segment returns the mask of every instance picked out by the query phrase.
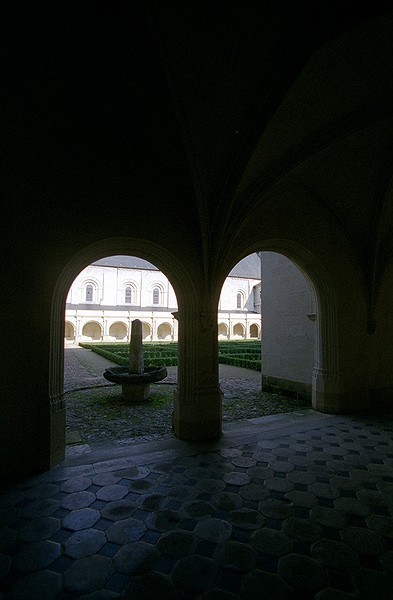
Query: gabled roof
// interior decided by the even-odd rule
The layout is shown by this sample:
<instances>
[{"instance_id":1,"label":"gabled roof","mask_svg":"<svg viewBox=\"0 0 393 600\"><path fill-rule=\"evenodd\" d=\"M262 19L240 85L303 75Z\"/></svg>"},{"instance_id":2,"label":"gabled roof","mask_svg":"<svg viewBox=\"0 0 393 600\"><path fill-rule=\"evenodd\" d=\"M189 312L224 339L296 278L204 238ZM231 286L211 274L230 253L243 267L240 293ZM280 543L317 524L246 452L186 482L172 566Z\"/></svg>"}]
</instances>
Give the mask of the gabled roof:
<instances>
[{"instance_id":1,"label":"gabled roof","mask_svg":"<svg viewBox=\"0 0 393 600\"><path fill-rule=\"evenodd\" d=\"M97 266L137 269L153 270L158 271L159 269L155 266L147 261L138 257L118 255L104 258L94 262L93 264ZM260 260L257 254L253 253L243 259L232 269L228 275L230 277L242 277L260 279Z\"/></svg>"}]
</instances>

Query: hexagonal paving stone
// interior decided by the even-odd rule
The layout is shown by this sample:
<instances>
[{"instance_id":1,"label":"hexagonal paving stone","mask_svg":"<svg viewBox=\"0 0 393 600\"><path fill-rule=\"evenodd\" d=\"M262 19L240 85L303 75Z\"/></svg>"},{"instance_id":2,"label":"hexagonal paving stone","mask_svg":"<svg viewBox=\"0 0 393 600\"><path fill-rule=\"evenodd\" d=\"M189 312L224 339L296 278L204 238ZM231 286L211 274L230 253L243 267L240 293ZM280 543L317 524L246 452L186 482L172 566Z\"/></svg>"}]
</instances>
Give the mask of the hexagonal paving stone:
<instances>
[{"instance_id":1,"label":"hexagonal paving stone","mask_svg":"<svg viewBox=\"0 0 393 600\"><path fill-rule=\"evenodd\" d=\"M287 479L292 482L306 485L317 482L315 481L317 476L315 472L309 471L299 471L295 470L287 474Z\"/></svg>"},{"instance_id":2,"label":"hexagonal paving stone","mask_svg":"<svg viewBox=\"0 0 393 600\"><path fill-rule=\"evenodd\" d=\"M347 520L342 512L341 512L329 507L317 506L312 508L310 512L310 517L319 524L323 526L338 529L344 528L347 524Z\"/></svg>"},{"instance_id":3,"label":"hexagonal paving stone","mask_svg":"<svg viewBox=\"0 0 393 600\"><path fill-rule=\"evenodd\" d=\"M318 562L306 556L297 554L288 554L279 558L278 569L278 573L290 586L303 591L315 591L325 586L326 582L325 570Z\"/></svg>"},{"instance_id":4,"label":"hexagonal paving stone","mask_svg":"<svg viewBox=\"0 0 393 600\"><path fill-rule=\"evenodd\" d=\"M211 469L215 475L216 473L221 474L231 472L233 471L233 466L231 463L227 462L222 462L218 463L214 463L211 465Z\"/></svg>"},{"instance_id":5,"label":"hexagonal paving stone","mask_svg":"<svg viewBox=\"0 0 393 600\"><path fill-rule=\"evenodd\" d=\"M233 510L241 507L244 502L242 498L237 494L232 493L228 492L221 492L223 493L216 494L212 497L211 501L213 505L224 510Z\"/></svg>"},{"instance_id":6,"label":"hexagonal paving stone","mask_svg":"<svg viewBox=\"0 0 393 600\"><path fill-rule=\"evenodd\" d=\"M285 493L285 498L291 502L297 507L310 508L314 507L318 504L318 500L314 495L309 492L300 490L293 490Z\"/></svg>"},{"instance_id":7,"label":"hexagonal paving stone","mask_svg":"<svg viewBox=\"0 0 393 600\"><path fill-rule=\"evenodd\" d=\"M273 448L271 451L272 455L276 456L279 461L281 457L285 457L287 458L293 455L293 451L291 448L287 447L276 447L278 448Z\"/></svg>"},{"instance_id":8,"label":"hexagonal paving stone","mask_svg":"<svg viewBox=\"0 0 393 600\"><path fill-rule=\"evenodd\" d=\"M258 555L255 549L243 543L231 540L218 545L213 557L217 564L223 568L241 572L247 572L255 568L257 561Z\"/></svg>"},{"instance_id":9,"label":"hexagonal paving stone","mask_svg":"<svg viewBox=\"0 0 393 600\"><path fill-rule=\"evenodd\" d=\"M236 510L231 511L229 517L233 525L238 528L250 531L257 529L263 526L265 519L258 511L250 509L245 508L241 508Z\"/></svg>"},{"instance_id":10,"label":"hexagonal paving stone","mask_svg":"<svg viewBox=\"0 0 393 600\"><path fill-rule=\"evenodd\" d=\"M134 600L137 598L149 600L148 599L172 600L178 597L178 591L168 576L151 571L142 575L132 577L125 591L122 595L122 600Z\"/></svg>"},{"instance_id":11,"label":"hexagonal paving stone","mask_svg":"<svg viewBox=\"0 0 393 600\"><path fill-rule=\"evenodd\" d=\"M72 493L85 490L92 485L92 479L85 477L74 477L76 478L69 479L62 483L60 487L60 492Z\"/></svg>"},{"instance_id":12,"label":"hexagonal paving stone","mask_svg":"<svg viewBox=\"0 0 393 600\"><path fill-rule=\"evenodd\" d=\"M221 519L211 518L207 518L197 524L195 528L194 533L199 537L205 540L218 543L224 542L230 538L232 533L232 525L227 521Z\"/></svg>"},{"instance_id":13,"label":"hexagonal paving stone","mask_svg":"<svg viewBox=\"0 0 393 600\"><path fill-rule=\"evenodd\" d=\"M85 508L73 511L64 518L62 524L64 528L76 531L89 528L93 526L100 518L100 514L97 510L89 508Z\"/></svg>"},{"instance_id":14,"label":"hexagonal paving stone","mask_svg":"<svg viewBox=\"0 0 393 600\"><path fill-rule=\"evenodd\" d=\"M269 450L265 450L261 448L261 450L257 449L253 452L252 456L257 462L258 463L267 463L264 465L259 465L260 467L264 467L268 463L273 460L274 460L274 457Z\"/></svg>"},{"instance_id":15,"label":"hexagonal paving stone","mask_svg":"<svg viewBox=\"0 0 393 600\"><path fill-rule=\"evenodd\" d=\"M143 573L149 570L160 554L156 547L148 543L141 541L137 541L132 543L124 545L120 548L113 558L114 565L117 571L129 575L135 575Z\"/></svg>"},{"instance_id":16,"label":"hexagonal paving stone","mask_svg":"<svg viewBox=\"0 0 393 600\"><path fill-rule=\"evenodd\" d=\"M42 517L31 521L22 526L18 533L19 539L25 542L33 542L48 539L60 528L60 522L58 519L51 517Z\"/></svg>"},{"instance_id":17,"label":"hexagonal paving stone","mask_svg":"<svg viewBox=\"0 0 393 600\"><path fill-rule=\"evenodd\" d=\"M386 547L382 538L373 531L359 527L350 526L340 531L342 541L355 550L365 555L379 555L386 551Z\"/></svg>"},{"instance_id":18,"label":"hexagonal paving stone","mask_svg":"<svg viewBox=\"0 0 393 600\"><path fill-rule=\"evenodd\" d=\"M115 485L122 479L122 475L119 474L119 472L108 471L108 472L99 473L98 475L94 476L93 481L92 481L94 485L101 486Z\"/></svg>"},{"instance_id":19,"label":"hexagonal paving stone","mask_svg":"<svg viewBox=\"0 0 393 600\"><path fill-rule=\"evenodd\" d=\"M225 458L231 458L236 456L240 456L242 454L240 450L236 448L224 448L219 451L220 455Z\"/></svg>"},{"instance_id":20,"label":"hexagonal paving stone","mask_svg":"<svg viewBox=\"0 0 393 600\"><path fill-rule=\"evenodd\" d=\"M291 491L294 487L294 483L293 483L287 479L274 477L274 478L267 479L264 483L264 486L270 491L280 492L285 493Z\"/></svg>"},{"instance_id":21,"label":"hexagonal paving stone","mask_svg":"<svg viewBox=\"0 0 393 600\"><path fill-rule=\"evenodd\" d=\"M340 490L349 491L356 491L362 488L362 485L360 481L351 477L345 477L336 475L330 479L330 483L335 487Z\"/></svg>"},{"instance_id":22,"label":"hexagonal paving stone","mask_svg":"<svg viewBox=\"0 0 393 600\"><path fill-rule=\"evenodd\" d=\"M270 490L261 483L259 484L252 483L242 486L239 490L239 495L246 500L260 501L265 499L270 496Z\"/></svg>"},{"instance_id":23,"label":"hexagonal paving stone","mask_svg":"<svg viewBox=\"0 0 393 600\"><path fill-rule=\"evenodd\" d=\"M98 500L108 501L112 501L119 500L123 498L128 494L128 489L122 485L115 484L109 485L103 487L95 493Z\"/></svg>"},{"instance_id":24,"label":"hexagonal paving stone","mask_svg":"<svg viewBox=\"0 0 393 600\"><path fill-rule=\"evenodd\" d=\"M319 497L329 499L334 499L339 498L340 494L338 490L333 486L329 484L317 482L313 484L310 484L308 490L316 496Z\"/></svg>"},{"instance_id":25,"label":"hexagonal paving stone","mask_svg":"<svg viewBox=\"0 0 393 600\"><path fill-rule=\"evenodd\" d=\"M276 556L281 556L290 552L292 543L288 536L282 532L277 530L264 527L252 533L250 540L251 545L259 552Z\"/></svg>"},{"instance_id":26,"label":"hexagonal paving stone","mask_svg":"<svg viewBox=\"0 0 393 600\"><path fill-rule=\"evenodd\" d=\"M169 501L169 499L167 495L156 493L151 493L153 494L148 494L140 496L136 501L136 506L142 509L152 512L159 510L164 508Z\"/></svg>"},{"instance_id":27,"label":"hexagonal paving stone","mask_svg":"<svg viewBox=\"0 0 393 600\"><path fill-rule=\"evenodd\" d=\"M240 467L249 468L253 467L255 466L257 461L254 458L245 456L236 456L238 457L233 457L231 461L233 465Z\"/></svg>"},{"instance_id":28,"label":"hexagonal paving stone","mask_svg":"<svg viewBox=\"0 0 393 600\"><path fill-rule=\"evenodd\" d=\"M218 578L219 569L217 565L212 559L194 554L183 558L178 561L173 569L172 576L173 582L178 586L194 594L206 591L214 587Z\"/></svg>"},{"instance_id":29,"label":"hexagonal paving stone","mask_svg":"<svg viewBox=\"0 0 393 600\"><path fill-rule=\"evenodd\" d=\"M136 467L131 467L123 471L117 472L117 474L124 478L134 480L142 479L147 477L150 473L150 469L145 466L134 466ZM171 469L173 468L173 464L168 463Z\"/></svg>"},{"instance_id":30,"label":"hexagonal paving stone","mask_svg":"<svg viewBox=\"0 0 393 600\"><path fill-rule=\"evenodd\" d=\"M232 471L234 472L227 473L223 475L223 480L228 484L236 486L242 486L250 483L251 481L251 477L245 473L236 471Z\"/></svg>"},{"instance_id":31,"label":"hexagonal paving stone","mask_svg":"<svg viewBox=\"0 0 393 600\"><path fill-rule=\"evenodd\" d=\"M59 485L51 483L45 483L47 484L42 484L35 486L32 488L27 490L25 493L26 498L33 500L41 498L47 498L56 495L59 491Z\"/></svg>"},{"instance_id":32,"label":"hexagonal paving stone","mask_svg":"<svg viewBox=\"0 0 393 600\"><path fill-rule=\"evenodd\" d=\"M313 520L299 517L290 517L283 521L282 529L285 533L295 539L305 542L314 542L322 537L322 529Z\"/></svg>"},{"instance_id":33,"label":"hexagonal paving stone","mask_svg":"<svg viewBox=\"0 0 393 600\"><path fill-rule=\"evenodd\" d=\"M275 472L286 473L288 473L294 470L294 465L289 462L279 461L280 460L276 460L274 461L269 463L269 467Z\"/></svg>"},{"instance_id":34,"label":"hexagonal paving stone","mask_svg":"<svg viewBox=\"0 0 393 600\"><path fill-rule=\"evenodd\" d=\"M362 489L356 492L357 496L361 502L369 506L374 507L388 507L388 502L381 492L376 490Z\"/></svg>"},{"instance_id":35,"label":"hexagonal paving stone","mask_svg":"<svg viewBox=\"0 0 393 600\"><path fill-rule=\"evenodd\" d=\"M61 544L48 540L45 540L30 544L13 557L13 564L18 570L26 572L32 572L47 568L61 553Z\"/></svg>"},{"instance_id":36,"label":"hexagonal paving stone","mask_svg":"<svg viewBox=\"0 0 393 600\"><path fill-rule=\"evenodd\" d=\"M259 600L263 597L267 599L282 600L287 600L291 589L279 575L256 569L253 570L244 577L241 590L241 597L250 600ZM261 596L261 591L263 591L263 596Z\"/></svg>"},{"instance_id":37,"label":"hexagonal paving stone","mask_svg":"<svg viewBox=\"0 0 393 600\"><path fill-rule=\"evenodd\" d=\"M364 503L359 500L352 498L342 497L334 500L334 507L338 510L346 514L351 515L362 517L366 517L370 514L370 510L368 506Z\"/></svg>"},{"instance_id":38,"label":"hexagonal paving stone","mask_svg":"<svg viewBox=\"0 0 393 600\"><path fill-rule=\"evenodd\" d=\"M210 503L206 501L202 500L192 500L194 501L185 502L182 506L180 510L181 516L187 518L201 519L204 518L214 516L215 512L216 512L214 506Z\"/></svg>"},{"instance_id":39,"label":"hexagonal paving stone","mask_svg":"<svg viewBox=\"0 0 393 600\"><path fill-rule=\"evenodd\" d=\"M24 599L33 600L55 600L62 589L62 578L61 574L46 570L41 570L28 575L17 581L17 582L7 594L7 600L20 600Z\"/></svg>"},{"instance_id":40,"label":"hexagonal paving stone","mask_svg":"<svg viewBox=\"0 0 393 600\"><path fill-rule=\"evenodd\" d=\"M124 519L129 518L133 515L136 510L136 505L134 502L127 500L119 500L117 501L109 502L102 508L100 512L102 517L109 520L116 521Z\"/></svg>"},{"instance_id":41,"label":"hexagonal paving stone","mask_svg":"<svg viewBox=\"0 0 393 600\"><path fill-rule=\"evenodd\" d=\"M37 500L30 503L25 506L22 512L22 516L25 518L35 519L40 517L49 516L55 512L60 506L60 502L52 498L43 498Z\"/></svg>"},{"instance_id":42,"label":"hexagonal paving stone","mask_svg":"<svg viewBox=\"0 0 393 600\"><path fill-rule=\"evenodd\" d=\"M175 558L181 558L194 552L199 541L197 537L188 531L178 530L174 530L163 533L157 543L157 547L162 554Z\"/></svg>"},{"instance_id":43,"label":"hexagonal paving stone","mask_svg":"<svg viewBox=\"0 0 393 600\"><path fill-rule=\"evenodd\" d=\"M197 486L199 491L209 493L216 493L224 490L227 484L223 481L211 478L203 479L198 481Z\"/></svg>"},{"instance_id":44,"label":"hexagonal paving stone","mask_svg":"<svg viewBox=\"0 0 393 600\"><path fill-rule=\"evenodd\" d=\"M360 559L359 554L352 549L347 545L339 541L327 539L322 539L313 544L311 550L311 554L314 559L322 563L327 568L339 570L347 570L351 571L360 564Z\"/></svg>"},{"instance_id":45,"label":"hexagonal paving stone","mask_svg":"<svg viewBox=\"0 0 393 600\"><path fill-rule=\"evenodd\" d=\"M79 559L66 570L63 575L64 586L66 590L74 594L79 595L86 594L103 587L115 570L111 559L100 555L95 555Z\"/></svg>"},{"instance_id":46,"label":"hexagonal paving stone","mask_svg":"<svg viewBox=\"0 0 393 600\"><path fill-rule=\"evenodd\" d=\"M276 519L283 519L288 517L293 514L293 506L291 502L273 498L269 498L258 503L258 509L264 516L269 517Z\"/></svg>"},{"instance_id":47,"label":"hexagonal paving stone","mask_svg":"<svg viewBox=\"0 0 393 600\"><path fill-rule=\"evenodd\" d=\"M183 485L185 486L176 486L168 489L168 497L169 497L175 500L181 501L186 500L190 500L198 495L198 491L196 490L194 486L189 486Z\"/></svg>"},{"instance_id":48,"label":"hexagonal paving stone","mask_svg":"<svg viewBox=\"0 0 393 600\"><path fill-rule=\"evenodd\" d=\"M144 478L136 479L130 481L129 490L132 492L140 494L145 494L154 490L158 485L157 481Z\"/></svg>"},{"instance_id":49,"label":"hexagonal paving stone","mask_svg":"<svg viewBox=\"0 0 393 600\"><path fill-rule=\"evenodd\" d=\"M157 480L160 485L168 487L176 486L185 484L186 480L186 478L184 474L178 473L166 473L160 475Z\"/></svg>"},{"instance_id":50,"label":"hexagonal paving stone","mask_svg":"<svg viewBox=\"0 0 393 600\"><path fill-rule=\"evenodd\" d=\"M73 533L64 543L64 553L72 558L79 559L98 552L106 542L106 537L103 531L90 528Z\"/></svg>"},{"instance_id":51,"label":"hexagonal paving stone","mask_svg":"<svg viewBox=\"0 0 393 600\"><path fill-rule=\"evenodd\" d=\"M367 526L381 536L393 540L393 518L381 515L370 515L366 520Z\"/></svg>"},{"instance_id":52,"label":"hexagonal paving stone","mask_svg":"<svg viewBox=\"0 0 393 600\"><path fill-rule=\"evenodd\" d=\"M172 510L163 509L151 514L146 518L145 522L147 527L155 531L163 532L178 528L181 521L181 517L180 513Z\"/></svg>"},{"instance_id":53,"label":"hexagonal paving stone","mask_svg":"<svg viewBox=\"0 0 393 600\"><path fill-rule=\"evenodd\" d=\"M365 568L359 568L353 575L353 580L355 588L357 591L360 598L368 599L375 598L379 600L391 600L392 596L393 582L393 578L381 572Z\"/></svg>"},{"instance_id":54,"label":"hexagonal paving stone","mask_svg":"<svg viewBox=\"0 0 393 600\"><path fill-rule=\"evenodd\" d=\"M251 478L252 479L259 479L264 480L274 476L274 471L267 467L263 467L258 466L247 469L247 473Z\"/></svg>"},{"instance_id":55,"label":"hexagonal paving stone","mask_svg":"<svg viewBox=\"0 0 393 600\"><path fill-rule=\"evenodd\" d=\"M311 467L313 464L312 460L302 455L293 455L289 457L288 456L288 461L295 466Z\"/></svg>"},{"instance_id":56,"label":"hexagonal paving stone","mask_svg":"<svg viewBox=\"0 0 393 600\"><path fill-rule=\"evenodd\" d=\"M196 466L186 470L184 474L185 479L189 479L196 480L209 477L212 475L212 471L209 469Z\"/></svg>"},{"instance_id":57,"label":"hexagonal paving stone","mask_svg":"<svg viewBox=\"0 0 393 600\"><path fill-rule=\"evenodd\" d=\"M85 491L81 491L70 494L63 499L61 503L62 507L69 510L75 510L85 508L91 505L96 499L95 494L91 492Z\"/></svg>"},{"instance_id":58,"label":"hexagonal paving stone","mask_svg":"<svg viewBox=\"0 0 393 600\"><path fill-rule=\"evenodd\" d=\"M145 524L139 520L130 518L116 522L107 529L106 533L108 541L119 545L126 544L139 540L143 536L147 529Z\"/></svg>"}]
</instances>

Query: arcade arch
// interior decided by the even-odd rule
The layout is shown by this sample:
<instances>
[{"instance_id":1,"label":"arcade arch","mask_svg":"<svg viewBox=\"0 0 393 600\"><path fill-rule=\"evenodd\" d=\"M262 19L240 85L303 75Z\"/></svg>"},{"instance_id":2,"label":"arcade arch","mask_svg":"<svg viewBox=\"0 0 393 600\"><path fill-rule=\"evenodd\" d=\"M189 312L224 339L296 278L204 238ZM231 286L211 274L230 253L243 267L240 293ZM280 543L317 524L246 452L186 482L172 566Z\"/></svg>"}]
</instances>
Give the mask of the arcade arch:
<instances>
[{"instance_id":1,"label":"arcade arch","mask_svg":"<svg viewBox=\"0 0 393 600\"><path fill-rule=\"evenodd\" d=\"M292 380L295 384L295 393L311 395L312 405L316 410L334 412L332 405L336 402L339 374L338 341L337 333L338 327L338 318L335 291L328 272L315 255L302 245L287 239L271 239L273 240L257 241L243 251L232 263L226 263L225 271L220 269L220 277L222 282L229 271L238 261L256 251L262 259L261 275L262 285L261 311L262 365L262 388L267 391L272 384L285 377L280 360L280 353L287 352L288 363L295 360L297 355L301 356L302 350L295 344L288 344L288 333L296 340L296 328L292 328L292 332L287 332L287 337L283 334L279 345L273 331L268 332L272 344L266 345L267 321L275 306L270 306L268 316L263 298L272 291L272 287L268 281L266 268L268 267L265 259L265 270L263 257L270 255L278 256L285 270L278 289L271 295L272 303L276 306L277 294L286 294L288 282L284 280L288 273L288 264L291 265L291 277L296 273L296 281L308 290L308 309L304 310L303 323L308 329L307 339L301 334L306 349L308 362L302 371L307 373L301 376L300 380L288 378L287 391L285 387L279 391L293 392ZM270 346L275 347L269 375L265 376L263 364ZM275 266L270 263L269 267L272 281L274 282ZM290 322L292 309L287 302L286 312ZM278 323L281 317L276 312ZM224 269L225 261L220 265ZM281 321L280 327L285 323Z\"/></svg>"}]
</instances>

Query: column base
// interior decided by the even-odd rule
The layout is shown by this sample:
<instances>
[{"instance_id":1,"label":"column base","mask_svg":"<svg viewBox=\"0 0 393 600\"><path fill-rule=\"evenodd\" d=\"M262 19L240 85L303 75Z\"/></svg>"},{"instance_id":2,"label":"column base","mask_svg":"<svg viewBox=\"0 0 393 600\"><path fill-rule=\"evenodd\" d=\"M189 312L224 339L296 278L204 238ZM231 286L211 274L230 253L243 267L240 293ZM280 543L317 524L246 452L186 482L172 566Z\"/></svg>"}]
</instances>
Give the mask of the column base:
<instances>
[{"instance_id":1,"label":"column base","mask_svg":"<svg viewBox=\"0 0 393 600\"><path fill-rule=\"evenodd\" d=\"M205 442L216 441L222 436L222 394L220 389L215 388L214 390L210 389L208 393L203 393L192 395L192 401L184 397L176 390L174 396L174 407L172 423L175 436L184 441Z\"/></svg>"}]
</instances>

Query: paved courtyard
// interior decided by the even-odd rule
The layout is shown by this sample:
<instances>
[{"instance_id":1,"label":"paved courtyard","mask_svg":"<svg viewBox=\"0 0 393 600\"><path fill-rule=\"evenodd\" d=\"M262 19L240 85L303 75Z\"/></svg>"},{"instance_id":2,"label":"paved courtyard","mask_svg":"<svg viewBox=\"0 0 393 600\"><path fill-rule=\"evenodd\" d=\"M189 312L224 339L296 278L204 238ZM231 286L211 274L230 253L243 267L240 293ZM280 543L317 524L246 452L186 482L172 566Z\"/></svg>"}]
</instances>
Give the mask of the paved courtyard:
<instances>
[{"instance_id":1,"label":"paved courtyard","mask_svg":"<svg viewBox=\"0 0 393 600\"><path fill-rule=\"evenodd\" d=\"M393 421L389 418L334 416L314 412L305 414L296 413L257 418L244 422L224 423L223 437L216 443L190 444L173 438L124 446L109 444L72 446L63 464L36 477L3 486L0 498L0 598L19 600L167 599L324 600L391 600L393 596Z\"/></svg>"}]
</instances>

